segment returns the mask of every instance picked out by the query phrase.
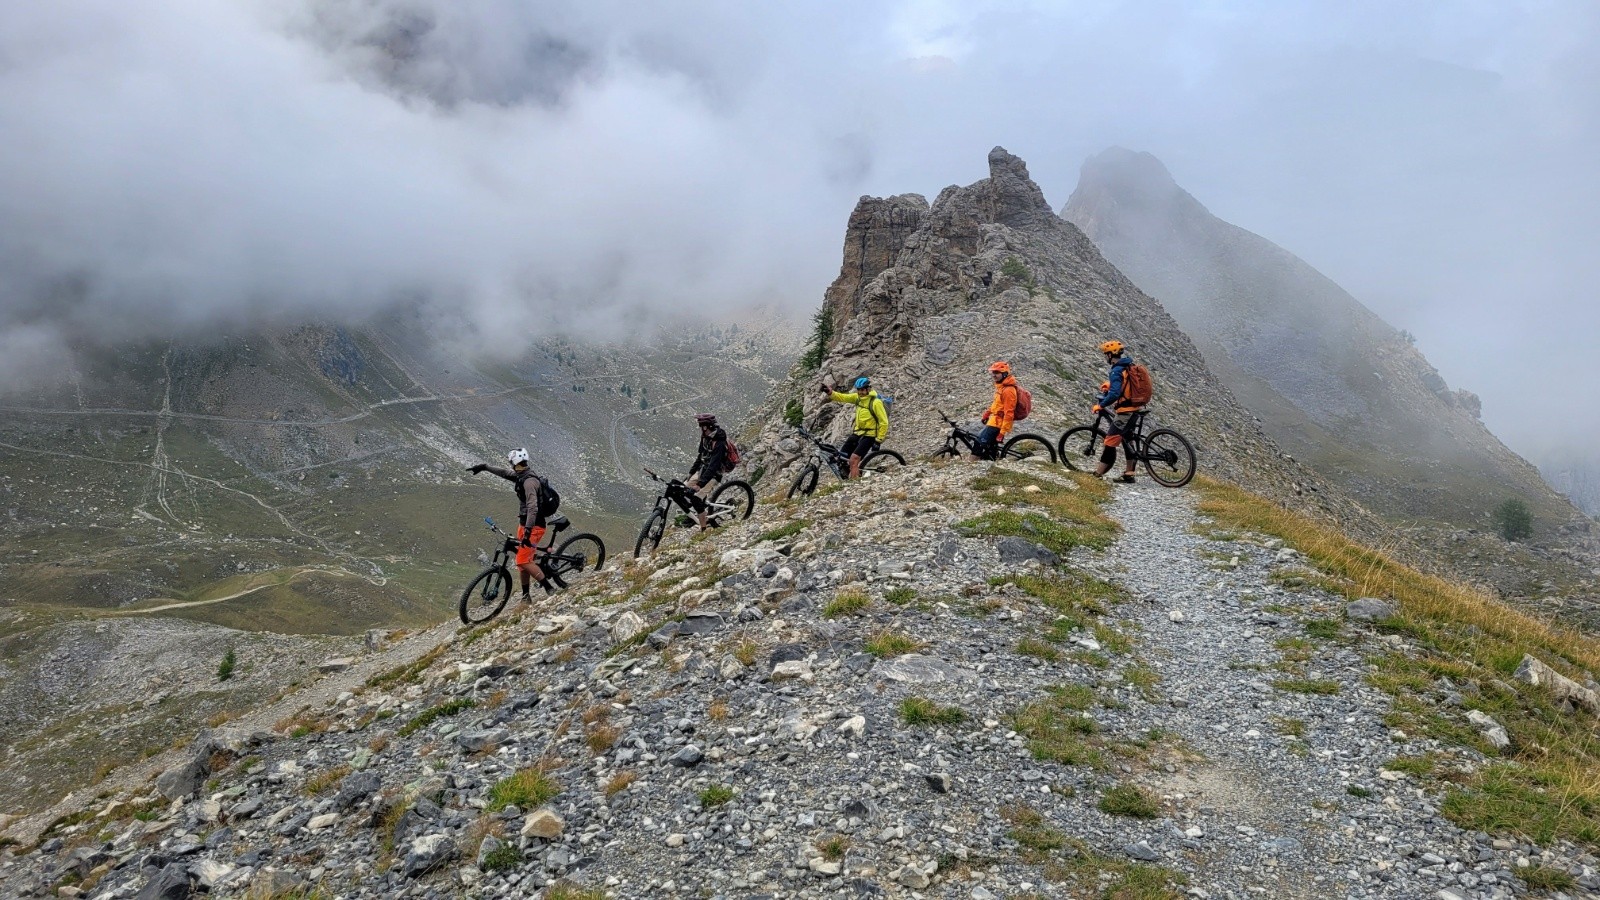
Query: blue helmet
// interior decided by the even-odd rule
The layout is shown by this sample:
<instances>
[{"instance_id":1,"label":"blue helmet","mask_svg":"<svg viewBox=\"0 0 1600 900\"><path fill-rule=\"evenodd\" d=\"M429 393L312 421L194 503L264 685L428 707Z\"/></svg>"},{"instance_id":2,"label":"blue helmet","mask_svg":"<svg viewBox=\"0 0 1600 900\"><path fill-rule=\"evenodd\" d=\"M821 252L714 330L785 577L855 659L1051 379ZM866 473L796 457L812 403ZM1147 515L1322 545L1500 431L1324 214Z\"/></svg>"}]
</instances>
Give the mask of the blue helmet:
<instances>
[{"instance_id":1,"label":"blue helmet","mask_svg":"<svg viewBox=\"0 0 1600 900\"><path fill-rule=\"evenodd\" d=\"M863 376L856 379L854 383L854 389L858 391L869 386L871 382L868 377Z\"/></svg>"}]
</instances>

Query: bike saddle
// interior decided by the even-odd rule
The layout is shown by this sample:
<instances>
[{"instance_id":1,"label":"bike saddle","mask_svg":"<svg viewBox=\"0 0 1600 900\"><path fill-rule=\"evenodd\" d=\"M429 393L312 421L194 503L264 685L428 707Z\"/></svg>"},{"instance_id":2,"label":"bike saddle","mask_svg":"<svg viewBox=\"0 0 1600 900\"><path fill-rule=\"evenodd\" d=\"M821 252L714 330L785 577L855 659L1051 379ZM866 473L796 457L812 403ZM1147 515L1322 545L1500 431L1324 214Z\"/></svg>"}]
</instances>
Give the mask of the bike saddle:
<instances>
[{"instance_id":1,"label":"bike saddle","mask_svg":"<svg viewBox=\"0 0 1600 900\"><path fill-rule=\"evenodd\" d=\"M559 532L569 527L571 523L569 519L563 515L559 515L546 521L546 526L554 532Z\"/></svg>"}]
</instances>

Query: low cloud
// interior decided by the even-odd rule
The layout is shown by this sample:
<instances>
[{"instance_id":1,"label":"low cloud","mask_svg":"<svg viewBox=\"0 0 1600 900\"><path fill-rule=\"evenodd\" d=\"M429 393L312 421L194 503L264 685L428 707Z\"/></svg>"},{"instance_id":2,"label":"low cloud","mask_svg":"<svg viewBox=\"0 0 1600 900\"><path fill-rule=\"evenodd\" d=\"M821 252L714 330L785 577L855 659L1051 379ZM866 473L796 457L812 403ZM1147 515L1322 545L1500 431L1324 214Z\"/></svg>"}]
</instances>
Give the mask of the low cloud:
<instances>
[{"instance_id":1,"label":"low cloud","mask_svg":"<svg viewBox=\"0 0 1600 900\"><path fill-rule=\"evenodd\" d=\"M1153 152L1216 214L1284 244L1418 339L1451 383L1483 394L1486 420L1521 447L1532 447L1530 418L1591 439L1600 435L1600 408L1588 397L1545 397L1533 381L1553 363L1570 384L1600 382L1593 235L1600 232L1600 183L1591 161L1600 142L1600 8L1584 0L1431 7L1390 3L1190 4L1176 2L771 4L377 0L246 0L209 4L67 0L0 7L0 384L79 344L317 317L355 322L398 303L429 303L499 335L509 320L530 337L556 330L617 335L660 316L721 313L759 301L809 309L837 270L844 218L860 193L926 192L982 176L985 151L998 142L1024 157L1054 205L1066 201L1082 159L1113 143Z\"/></svg>"}]
</instances>

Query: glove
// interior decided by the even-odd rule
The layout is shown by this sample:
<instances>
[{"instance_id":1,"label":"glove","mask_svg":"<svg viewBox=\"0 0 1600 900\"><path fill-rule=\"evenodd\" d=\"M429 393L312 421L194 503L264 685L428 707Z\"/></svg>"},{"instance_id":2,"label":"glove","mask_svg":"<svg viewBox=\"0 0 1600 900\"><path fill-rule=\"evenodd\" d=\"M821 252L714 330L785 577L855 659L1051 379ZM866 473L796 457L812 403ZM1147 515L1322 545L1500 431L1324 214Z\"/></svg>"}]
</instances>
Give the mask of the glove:
<instances>
[{"instance_id":1,"label":"glove","mask_svg":"<svg viewBox=\"0 0 1600 900\"><path fill-rule=\"evenodd\" d=\"M1102 408L1099 404L1096 404L1091 407L1091 412L1096 413L1101 412Z\"/></svg>"},{"instance_id":2,"label":"glove","mask_svg":"<svg viewBox=\"0 0 1600 900\"><path fill-rule=\"evenodd\" d=\"M990 413L986 411L980 416L980 422L984 425L988 425Z\"/></svg>"},{"instance_id":3,"label":"glove","mask_svg":"<svg viewBox=\"0 0 1600 900\"><path fill-rule=\"evenodd\" d=\"M479 474L487 469L487 465L480 463L469 467L468 471L473 475Z\"/></svg>"},{"instance_id":4,"label":"glove","mask_svg":"<svg viewBox=\"0 0 1600 900\"><path fill-rule=\"evenodd\" d=\"M534 547L534 545L525 535L520 541L519 546L526 548L530 548Z\"/></svg>"},{"instance_id":5,"label":"glove","mask_svg":"<svg viewBox=\"0 0 1600 900\"><path fill-rule=\"evenodd\" d=\"M825 384L821 384L823 385L819 385L819 389L822 393L827 394L832 394L832 388Z\"/></svg>"}]
</instances>

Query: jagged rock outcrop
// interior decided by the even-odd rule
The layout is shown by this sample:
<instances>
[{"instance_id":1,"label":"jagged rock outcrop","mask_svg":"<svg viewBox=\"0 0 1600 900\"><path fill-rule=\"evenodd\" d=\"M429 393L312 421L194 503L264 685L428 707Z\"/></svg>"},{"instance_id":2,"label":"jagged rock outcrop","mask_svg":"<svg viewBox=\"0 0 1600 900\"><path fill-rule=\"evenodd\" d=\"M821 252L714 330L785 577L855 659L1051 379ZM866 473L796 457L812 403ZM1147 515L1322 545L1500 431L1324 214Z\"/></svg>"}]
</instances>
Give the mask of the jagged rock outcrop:
<instances>
[{"instance_id":1,"label":"jagged rock outcrop","mask_svg":"<svg viewBox=\"0 0 1600 900\"><path fill-rule=\"evenodd\" d=\"M1114 147L1085 161L1079 184L1061 214L1078 225L1128 277L1163 304L1204 353L1206 361L1284 448L1381 514L1483 527L1490 509L1509 496L1523 497L1549 529L1572 518L1575 511L1544 484L1534 467L1510 451L1478 421L1482 404L1471 391L1453 390L1402 333L1304 261L1262 237L1216 218L1197 199L1182 189L1155 156Z\"/></svg>"},{"instance_id":2,"label":"jagged rock outcrop","mask_svg":"<svg viewBox=\"0 0 1600 900\"><path fill-rule=\"evenodd\" d=\"M1153 367L1158 383L1154 419L1181 429L1196 445L1202 469L1243 481L1282 499L1318 494L1316 478L1280 454L1255 420L1207 370L1201 355L1162 307L1127 280L1076 226L1056 215L1021 159L997 146L988 155L989 176L970 185L946 187L931 205L914 195L861 199L849 220L840 275L825 294L824 307L836 324L835 337L819 373L801 372L773 396L775 409L799 398L808 424L842 432L849 417L815 390L821 379L839 383L865 373L895 399L890 446L912 457L933 451L948 430L938 417L941 410L962 421L974 421L993 393L985 368L993 359L1007 359L1035 397L1035 416L1018 429L1036 431L1053 441L1066 427L1084 422L1105 366L1096 346L1111 336L1127 341L1135 357ZM781 470L798 445L786 441L785 426L773 424L763 434L757 446L778 449L766 462L769 471ZM1359 519L1359 512L1333 496L1322 496L1317 503Z\"/></svg>"}]
</instances>

